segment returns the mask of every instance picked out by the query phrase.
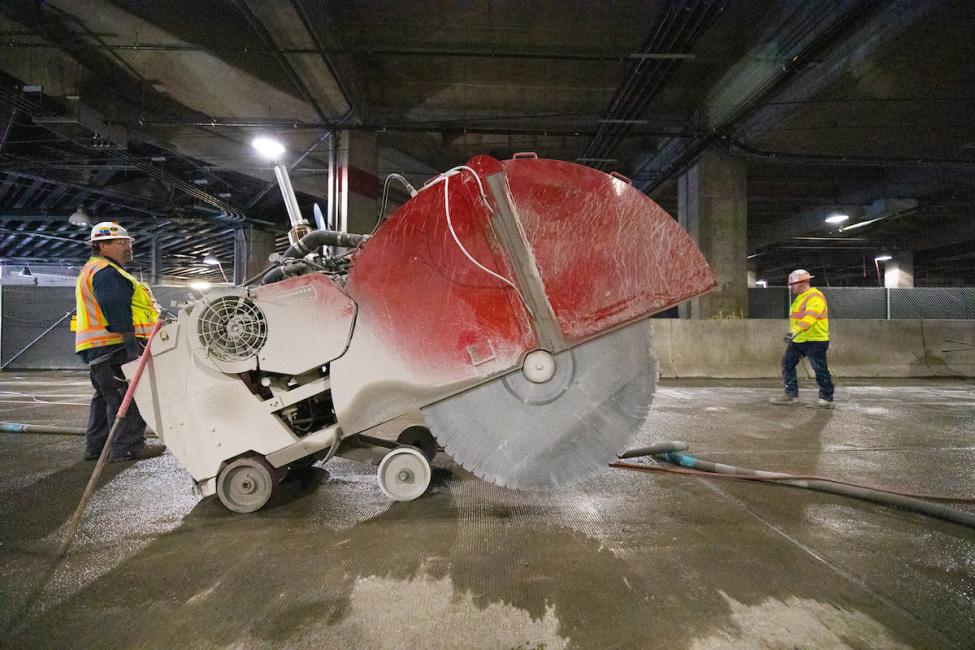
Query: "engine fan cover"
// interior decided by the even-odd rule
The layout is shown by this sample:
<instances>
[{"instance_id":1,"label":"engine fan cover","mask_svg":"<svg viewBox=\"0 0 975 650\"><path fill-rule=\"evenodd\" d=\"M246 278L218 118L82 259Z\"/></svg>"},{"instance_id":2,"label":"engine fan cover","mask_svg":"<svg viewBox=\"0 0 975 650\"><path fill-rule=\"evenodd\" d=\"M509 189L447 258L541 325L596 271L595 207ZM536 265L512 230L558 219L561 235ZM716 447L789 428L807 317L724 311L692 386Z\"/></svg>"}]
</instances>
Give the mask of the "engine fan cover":
<instances>
[{"instance_id":1,"label":"engine fan cover","mask_svg":"<svg viewBox=\"0 0 975 650\"><path fill-rule=\"evenodd\" d=\"M197 318L197 332L199 340L209 358L216 361L227 363L245 362L256 357L267 341L268 331L267 320L262 310L246 296L238 295L225 295L207 301L202 307Z\"/></svg>"}]
</instances>

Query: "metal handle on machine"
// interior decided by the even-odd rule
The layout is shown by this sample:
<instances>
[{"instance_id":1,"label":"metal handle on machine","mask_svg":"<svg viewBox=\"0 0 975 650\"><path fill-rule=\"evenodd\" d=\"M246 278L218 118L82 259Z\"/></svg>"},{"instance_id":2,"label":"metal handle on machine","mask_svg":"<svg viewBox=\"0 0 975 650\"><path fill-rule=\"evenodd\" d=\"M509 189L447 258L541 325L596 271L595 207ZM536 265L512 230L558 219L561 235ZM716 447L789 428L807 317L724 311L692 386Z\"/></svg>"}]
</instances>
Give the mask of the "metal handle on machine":
<instances>
[{"instance_id":1,"label":"metal handle on machine","mask_svg":"<svg viewBox=\"0 0 975 650\"><path fill-rule=\"evenodd\" d=\"M281 162L276 162L274 166L274 171L289 217L292 227L307 223L307 221L302 217L292 184L286 167Z\"/></svg>"},{"instance_id":2,"label":"metal handle on machine","mask_svg":"<svg viewBox=\"0 0 975 650\"><path fill-rule=\"evenodd\" d=\"M313 230L301 214L294 190L286 167L280 162L275 162L274 171L289 217L292 226L288 234L289 240L294 245Z\"/></svg>"}]
</instances>

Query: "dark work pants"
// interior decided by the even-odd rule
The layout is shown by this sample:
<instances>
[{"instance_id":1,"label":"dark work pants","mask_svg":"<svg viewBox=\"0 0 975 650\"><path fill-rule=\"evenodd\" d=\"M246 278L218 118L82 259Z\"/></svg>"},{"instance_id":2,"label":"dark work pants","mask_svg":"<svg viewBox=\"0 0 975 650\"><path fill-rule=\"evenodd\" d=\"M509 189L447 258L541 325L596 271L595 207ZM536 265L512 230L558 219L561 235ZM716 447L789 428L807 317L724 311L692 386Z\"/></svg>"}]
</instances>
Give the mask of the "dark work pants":
<instances>
[{"instance_id":1,"label":"dark work pants","mask_svg":"<svg viewBox=\"0 0 975 650\"><path fill-rule=\"evenodd\" d=\"M807 357L814 371L820 398L829 401L833 401L834 387L827 363L827 352L829 345L829 341L811 341L799 343L790 342L781 361L782 373L785 394L792 397L798 397L798 384L796 368L802 357Z\"/></svg>"},{"instance_id":2,"label":"dark work pants","mask_svg":"<svg viewBox=\"0 0 975 650\"><path fill-rule=\"evenodd\" d=\"M90 407L89 421L86 436L86 451L90 453L99 453L104 445L128 387L120 364L112 358L105 362L90 366L90 378L95 391ZM123 455L145 444L145 424L133 399L130 404L125 418L115 435L110 451L110 455ZM121 349L117 356L122 356Z\"/></svg>"}]
</instances>

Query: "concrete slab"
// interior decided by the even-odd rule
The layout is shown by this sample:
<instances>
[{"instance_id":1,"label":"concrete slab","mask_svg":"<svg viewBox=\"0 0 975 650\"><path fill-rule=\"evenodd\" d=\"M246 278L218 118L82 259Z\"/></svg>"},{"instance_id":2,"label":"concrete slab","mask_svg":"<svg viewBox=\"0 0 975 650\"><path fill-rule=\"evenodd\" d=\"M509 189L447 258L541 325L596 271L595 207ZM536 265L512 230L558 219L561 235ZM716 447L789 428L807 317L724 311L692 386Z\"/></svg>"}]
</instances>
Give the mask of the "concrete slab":
<instances>
[{"instance_id":1,"label":"concrete slab","mask_svg":"<svg viewBox=\"0 0 975 650\"><path fill-rule=\"evenodd\" d=\"M907 512L792 488L610 470L574 490L543 493L511 492L480 481L440 456L430 493L413 503L390 503L381 495L370 468L338 459L285 486L266 509L248 516L230 513L212 499L200 501L189 493L189 478L170 454L137 464L110 465L72 549L43 593L35 591L91 470L78 436L0 434L0 643L4 647L224 647L471 648L564 647L969 648L975 631L975 531ZM842 382L835 412L766 404L780 389L774 381L664 381L639 442L684 438L701 457L757 468L819 474L902 489L975 496L975 383L943 380ZM81 425L85 411L85 375L50 373L24 376L0 375L0 419ZM813 398L815 388L803 382L802 398Z\"/></svg>"}]
</instances>

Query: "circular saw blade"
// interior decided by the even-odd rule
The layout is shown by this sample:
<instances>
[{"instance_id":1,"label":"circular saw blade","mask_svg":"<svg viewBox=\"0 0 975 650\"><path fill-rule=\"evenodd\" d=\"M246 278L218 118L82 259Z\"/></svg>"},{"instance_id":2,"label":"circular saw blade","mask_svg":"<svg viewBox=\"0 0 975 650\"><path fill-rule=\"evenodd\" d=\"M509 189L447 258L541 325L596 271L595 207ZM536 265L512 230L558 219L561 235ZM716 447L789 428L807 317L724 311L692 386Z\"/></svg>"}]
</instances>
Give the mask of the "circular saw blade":
<instances>
[{"instance_id":1,"label":"circular saw blade","mask_svg":"<svg viewBox=\"0 0 975 650\"><path fill-rule=\"evenodd\" d=\"M605 468L638 432L649 412L658 373L658 363L652 347L650 322L640 321L557 354L555 375L545 384L532 384L519 370L422 409L428 426L450 457L481 478L513 489L537 489L556 488L574 484Z\"/></svg>"}]
</instances>

